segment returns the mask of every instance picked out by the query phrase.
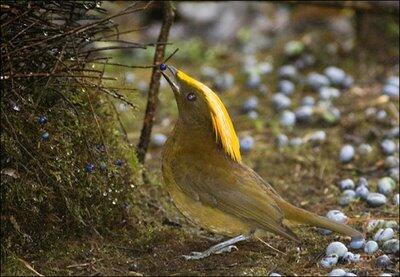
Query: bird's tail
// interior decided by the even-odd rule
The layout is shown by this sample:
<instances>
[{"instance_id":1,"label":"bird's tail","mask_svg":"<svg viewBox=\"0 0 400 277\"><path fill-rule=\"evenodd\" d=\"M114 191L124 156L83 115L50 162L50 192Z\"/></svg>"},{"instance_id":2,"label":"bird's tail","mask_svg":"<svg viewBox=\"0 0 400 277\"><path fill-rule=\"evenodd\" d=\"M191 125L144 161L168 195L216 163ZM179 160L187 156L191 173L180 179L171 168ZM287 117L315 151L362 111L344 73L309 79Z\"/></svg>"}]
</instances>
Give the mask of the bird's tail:
<instances>
[{"instance_id":1,"label":"bird's tail","mask_svg":"<svg viewBox=\"0 0 400 277\"><path fill-rule=\"evenodd\" d=\"M312 226L331 230L338 233L349 236L354 237L363 237L362 233L344 224L334 222L324 217L315 214L300 208L294 206L287 202L282 199L277 201L278 205L284 213L286 219L300 223L306 224Z\"/></svg>"}]
</instances>

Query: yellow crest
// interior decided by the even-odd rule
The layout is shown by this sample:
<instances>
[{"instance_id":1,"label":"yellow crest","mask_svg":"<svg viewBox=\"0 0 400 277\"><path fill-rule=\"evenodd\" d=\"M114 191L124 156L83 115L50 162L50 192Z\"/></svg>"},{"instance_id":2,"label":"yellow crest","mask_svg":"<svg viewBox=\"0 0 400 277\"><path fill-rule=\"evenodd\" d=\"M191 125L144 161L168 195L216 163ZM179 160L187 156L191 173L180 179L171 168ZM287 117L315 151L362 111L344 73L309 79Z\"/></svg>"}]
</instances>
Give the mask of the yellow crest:
<instances>
[{"instance_id":1,"label":"yellow crest","mask_svg":"<svg viewBox=\"0 0 400 277\"><path fill-rule=\"evenodd\" d=\"M211 90L210 88L198 81L192 78L183 72L179 70L177 74L178 79L185 83L190 87L195 88L198 92L203 94L209 108L212 122L216 137L216 140L220 142L224 150L234 161L241 162L241 158L239 142L231 119L223 103L216 93Z\"/></svg>"}]
</instances>

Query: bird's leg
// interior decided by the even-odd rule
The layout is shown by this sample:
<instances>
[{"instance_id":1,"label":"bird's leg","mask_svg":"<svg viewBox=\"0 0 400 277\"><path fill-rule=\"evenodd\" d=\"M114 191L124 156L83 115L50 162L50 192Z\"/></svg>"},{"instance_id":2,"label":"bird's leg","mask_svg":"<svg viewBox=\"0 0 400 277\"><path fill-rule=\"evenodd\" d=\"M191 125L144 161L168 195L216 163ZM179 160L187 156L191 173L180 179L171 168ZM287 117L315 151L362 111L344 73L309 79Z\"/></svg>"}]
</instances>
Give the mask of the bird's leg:
<instances>
[{"instance_id":1,"label":"bird's leg","mask_svg":"<svg viewBox=\"0 0 400 277\"><path fill-rule=\"evenodd\" d=\"M234 244L238 242L243 241L248 239L252 236L250 235L240 235L238 236L230 239L215 245L211 247L203 252L192 252L188 255L183 255L183 257L187 260L196 260L204 258L209 256L213 254L219 254L225 252L231 252L233 248L237 250L237 248Z\"/></svg>"}]
</instances>

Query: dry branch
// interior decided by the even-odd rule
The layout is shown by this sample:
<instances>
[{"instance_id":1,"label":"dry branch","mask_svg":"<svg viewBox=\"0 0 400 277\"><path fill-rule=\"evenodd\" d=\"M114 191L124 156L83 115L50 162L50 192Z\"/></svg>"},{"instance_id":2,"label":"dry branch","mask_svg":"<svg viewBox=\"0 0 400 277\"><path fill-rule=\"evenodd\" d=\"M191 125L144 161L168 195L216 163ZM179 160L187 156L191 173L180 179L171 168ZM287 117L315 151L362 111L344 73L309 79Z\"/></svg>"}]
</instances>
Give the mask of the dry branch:
<instances>
[{"instance_id":1,"label":"dry branch","mask_svg":"<svg viewBox=\"0 0 400 277\"><path fill-rule=\"evenodd\" d=\"M153 124L158 103L158 94L159 90L161 73L158 67L159 64L161 64L164 58L166 45L162 44L158 44L155 49L154 59L153 64L157 66L153 68L149 89L147 105L140 138L137 149L139 162L144 163L145 157L149 143ZM168 39L169 31L172 25L174 18L174 13L173 6L170 0L163 3L163 13L164 11L163 21L159 36L158 38L158 42L166 42Z\"/></svg>"}]
</instances>

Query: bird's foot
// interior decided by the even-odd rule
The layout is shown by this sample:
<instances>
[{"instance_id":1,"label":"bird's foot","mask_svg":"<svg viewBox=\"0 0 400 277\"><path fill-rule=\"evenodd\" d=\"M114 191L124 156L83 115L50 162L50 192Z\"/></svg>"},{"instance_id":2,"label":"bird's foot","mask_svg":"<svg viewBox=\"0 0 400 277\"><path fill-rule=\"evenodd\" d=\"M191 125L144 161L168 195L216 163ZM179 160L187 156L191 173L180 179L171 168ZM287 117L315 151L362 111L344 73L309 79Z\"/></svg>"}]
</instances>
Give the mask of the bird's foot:
<instances>
[{"instance_id":1,"label":"bird's foot","mask_svg":"<svg viewBox=\"0 0 400 277\"><path fill-rule=\"evenodd\" d=\"M234 244L241 241L246 240L251 236L245 235L241 235L220 243L211 247L205 251L203 252L192 252L188 255L183 255L183 257L187 260L197 260L205 258L213 254L220 254L226 252L231 252L233 249L238 250L238 249Z\"/></svg>"},{"instance_id":2,"label":"bird's foot","mask_svg":"<svg viewBox=\"0 0 400 277\"><path fill-rule=\"evenodd\" d=\"M213 254L220 254L226 252L230 252L233 250L238 250L238 248L234 245L230 245L223 248L217 249L209 249L205 251L201 252L192 252L188 255L183 255L183 257L187 260L199 260L207 257Z\"/></svg>"}]
</instances>

